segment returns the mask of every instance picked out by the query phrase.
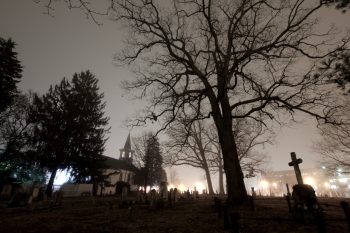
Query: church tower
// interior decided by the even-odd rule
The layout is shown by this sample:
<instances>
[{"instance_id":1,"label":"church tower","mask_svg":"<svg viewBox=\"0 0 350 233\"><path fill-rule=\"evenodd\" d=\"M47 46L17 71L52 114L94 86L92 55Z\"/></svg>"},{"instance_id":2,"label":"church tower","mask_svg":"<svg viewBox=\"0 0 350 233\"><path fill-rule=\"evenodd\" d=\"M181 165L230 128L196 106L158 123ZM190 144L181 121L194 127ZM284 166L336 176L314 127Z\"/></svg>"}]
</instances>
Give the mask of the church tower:
<instances>
[{"instance_id":1,"label":"church tower","mask_svg":"<svg viewBox=\"0 0 350 233\"><path fill-rule=\"evenodd\" d=\"M120 155L119 159L121 160L128 161L126 162L132 163L134 150L131 149L131 143L130 134L129 132L127 139L125 143L124 148L120 149Z\"/></svg>"}]
</instances>

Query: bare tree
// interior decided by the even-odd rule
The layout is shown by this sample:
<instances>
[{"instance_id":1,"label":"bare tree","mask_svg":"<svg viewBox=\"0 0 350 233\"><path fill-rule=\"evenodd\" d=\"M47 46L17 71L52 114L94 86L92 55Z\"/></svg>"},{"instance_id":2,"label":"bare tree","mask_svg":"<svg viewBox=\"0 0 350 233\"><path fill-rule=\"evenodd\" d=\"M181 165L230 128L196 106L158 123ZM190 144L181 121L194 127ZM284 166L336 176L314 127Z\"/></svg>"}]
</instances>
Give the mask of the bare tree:
<instances>
[{"instance_id":1,"label":"bare tree","mask_svg":"<svg viewBox=\"0 0 350 233\"><path fill-rule=\"evenodd\" d=\"M150 137L152 137L153 133L149 131L150 132L145 132L140 135L141 136L133 137L132 139L134 152L134 156L133 161L134 165L140 169L141 168L144 166L144 160L147 148L147 143Z\"/></svg>"},{"instance_id":2,"label":"bare tree","mask_svg":"<svg viewBox=\"0 0 350 233\"><path fill-rule=\"evenodd\" d=\"M198 121L192 124L190 128L185 127L187 126L186 120L182 119L177 121L177 123L172 125L167 131L167 136L168 134L170 140L166 144L169 150L165 153L167 157L166 162L171 165L186 165L202 169L205 173L205 175L207 182L209 194L214 194L210 171L209 161L208 160L211 149L210 149L212 142L207 136L206 129L209 126L203 121Z\"/></svg>"},{"instance_id":3,"label":"bare tree","mask_svg":"<svg viewBox=\"0 0 350 233\"><path fill-rule=\"evenodd\" d=\"M338 125L322 125L319 127L321 134L321 139L316 143L314 147L316 151L322 155L322 163L327 167L329 171L333 172L340 168L350 169L350 118L349 114L350 110L350 100L345 96L343 114L339 116L344 124Z\"/></svg>"},{"instance_id":4,"label":"bare tree","mask_svg":"<svg viewBox=\"0 0 350 233\"><path fill-rule=\"evenodd\" d=\"M131 30L128 45L117 59L129 65L136 64L135 72L137 76L136 80L125 84L127 90L139 90L140 98L148 96L151 104L132 125L140 125L148 121L163 120L162 130L170 126L180 113L185 112L189 104L196 106L196 113L191 122L212 116L216 126L223 158L227 184L228 198L233 201L242 202L247 196L232 123L232 119L249 118L259 121L259 116L263 115L276 120L276 114L286 112L292 115L298 110L321 120L334 123L333 115L337 108L332 101L331 91L320 87L326 81L311 75L314 70L314 62L347 47L349 37L335 42L332 28L323 32L315 31L318 20L312 16L322 7L323 3L298 0L292 1L258 1L248 0L236 1L220 0L216 1L202 0L173 1L172 9L166 8L150 0L121 0L112 2L111 10L114 14L116 20L124 23ZM300 68L300 61L310 66Z\"/></svg>"},{"instance_id":5,"label":"bare tree","mask_svg":"<svg viewBox=\"0 0 350 233\"><path fill-rule=\"evenodd\" d=\"M194 104L197 108L197 114L193 117L192 122L208 117L212 117L217 128L227 182L228 198L233 201L242 202L247 196L233 129L232 119L249 118L259 120L259 115L265 115L276 121L276 115L287 112L292 116L297 111L313 116L319 121L335 123L333 115L337 109L331 96L331 90L322 88L325 78L313 76L314 64L318 59L324 58L347 47L349 41L349 37L337 39L333 28L322 31L317 27L318 21L314 15L329 1L318 1L294 0L290 1L248 0L233 1L229 0L171 0L171 6L163 1L149 0L112 0L108 12L115 20L124 24L130 31L125 50L116 58L120 62L130 65L135 65L134 69L137 79L124 85L127 90L139 90L139 98L148 97L150 104L136 121L130 124L137 125L144 124L149 120L162 122L161 130L170 126L180 112L185 111L189 103ZM89 9L83 5L79 7L89 13Z\"/></svg>"}]
</instances>

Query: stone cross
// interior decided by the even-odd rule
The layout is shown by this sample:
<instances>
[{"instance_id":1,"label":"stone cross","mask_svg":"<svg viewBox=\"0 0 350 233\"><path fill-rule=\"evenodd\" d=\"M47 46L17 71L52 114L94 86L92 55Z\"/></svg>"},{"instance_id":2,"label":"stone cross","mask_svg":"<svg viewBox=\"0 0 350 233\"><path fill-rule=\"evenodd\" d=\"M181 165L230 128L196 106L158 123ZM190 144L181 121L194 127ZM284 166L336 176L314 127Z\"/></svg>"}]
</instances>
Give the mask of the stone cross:
<instances>
[{"instance_id":1,"label":"stone cross","mask_svg":"<svg viewBox=\"0 0 350 233\"><path fill-rule=\"evenodd\" d=\"M291 152L291 157L292 161L288 163L289 166L293 166L294 168L294 169L296 176L298 184L303 184L303 181L301 173L299 166L300 163L302 163L302 159L301 158L297 159L296 156L295 152Z\"/></svg>"}]
</instances>

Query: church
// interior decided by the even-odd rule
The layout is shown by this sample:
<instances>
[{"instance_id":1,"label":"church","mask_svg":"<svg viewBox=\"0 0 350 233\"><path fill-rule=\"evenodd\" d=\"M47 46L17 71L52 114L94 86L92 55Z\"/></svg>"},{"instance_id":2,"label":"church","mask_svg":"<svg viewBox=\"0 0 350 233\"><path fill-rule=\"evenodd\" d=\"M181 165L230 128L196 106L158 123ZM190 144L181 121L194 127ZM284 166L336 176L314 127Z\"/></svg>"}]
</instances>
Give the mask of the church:
<instances>
[{"instance_id":1,"label":"church","mask_svg":"<svg viewBox=\"0 0 350 233\"><path fill-rule=\"evenodd\" d=\"M131 145L130 132L125 143L124 148L120 149L120 154L118 159L106 156L103 156L105 168L102 174L106 177L105 179L109 185L104 185L104 187L99 187L102 188L102 194L115 194L116 190L116 182L121 181L126 182L130 184L131 189L136 188L134 184L135 184L135 177L139 171L138 168L133 165L133 160L134 150L132 150ZM100 189L98 193L100 193Z\"/></svg>"}]
</instances>

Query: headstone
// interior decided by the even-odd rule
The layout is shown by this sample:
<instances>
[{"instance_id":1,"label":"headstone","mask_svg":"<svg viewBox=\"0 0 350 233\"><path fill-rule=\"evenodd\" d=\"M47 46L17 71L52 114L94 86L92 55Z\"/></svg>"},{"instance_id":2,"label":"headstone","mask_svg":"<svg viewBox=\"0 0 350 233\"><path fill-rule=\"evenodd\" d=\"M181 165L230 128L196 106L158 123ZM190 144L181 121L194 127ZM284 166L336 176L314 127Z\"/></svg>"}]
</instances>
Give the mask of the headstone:
<instances>
[{"instance_id":1,"label":"headstone","mask_svg":"<svg viewBox=\"0 0 350 233\"><path fill-rule=\"evenodd\" d=\"M122 202L127 201L128 193L128 187L124 186L122 189L121 198Z\"/></svg>"},{"instance_id":2,"label":"headstone","mask_svg":"<svg viewBox=\"0 0 350 233\"><path fill-rule=\"evenodd\" d=\"M308 212L309 211L310 212L318 209L319 205L316 196L315 191L312 186L305 184L296 184L298 185L294 185L293 188L292 196L296 204L296 207L298 207L298 205L301 205L300 209L304 209L305 206Z\"/></svg>"},{"instance_id":3,"label":"headstone","mask_svg":"<svg viewBox=\"0 0 350 233\"><path fill-rule=\"evenodd\" d=\"M8 185L4 185L0 195L0 199L9 199L11 197L12 185L10 184Z\"/></svg>"},{"instance_id":4,"label":"headstone","mask_svg":"<svg viewBox=\"0 0 350 233\"><path fill-rule=\"evenodd\" d=\"M156 207L157 197L157 193L155 189L152 189L150 192L150 205L151 209L154 209Z\"/></svg>"},{"instance_id":5,"label":"headstone","mask_svg":"<svg viewBox=\"0 0 350 233\"><path fill-rule=\"evenodd\" d=\"M174 207L174 190L175 189L171 188L168 194L168 199L169 207Z\"/></svg>"},{"instance_id":6,"label":"headstone","mask_svg":"<svg viewBox=\"0 0 350 233\"><path fill-rule=\"evenodd\" d=\"M34 187L32 191L30 198L29 196L28 204L32 204L33 200L36 200L38 198L40 189L38 188L40 187Z\"/></svg>"},{"instance_id":7,"label":"headstone","mask_svg":"<svg viewBox=\"0 0 350 233\"><path fill-rule=\"evenodd\" d=\"M168 196L167 183L165 182L161 182L160 187L160 202L164 203L163 204L167 202Z\"/></svg>"},{"instance_id":8,"label":"headstone","mask_svg":"<svg viewBox=\"0 0 350 233\"><path fill-rule=\"evenodd\" d=\"M174 190L174 199L173 203L174 201L174 207L178 201L179 195L179 193L176 187Z\"/></svg>"},{"instance_id":9,"label":"headstone","mask_svg":"<svg viewBox=\"0 0 350 233\"><path fill-rule=\"evenodd\" d=\"M303 184L303 181L301 173L299 166L300 162L301 164L303 160L301 158L297 159L296 156L295 152L291 152L291 157L292 161L288 163L290 165L288 166L293 166L296 176L296 177L298 184Z\"/></svg>"}]
</instances>

